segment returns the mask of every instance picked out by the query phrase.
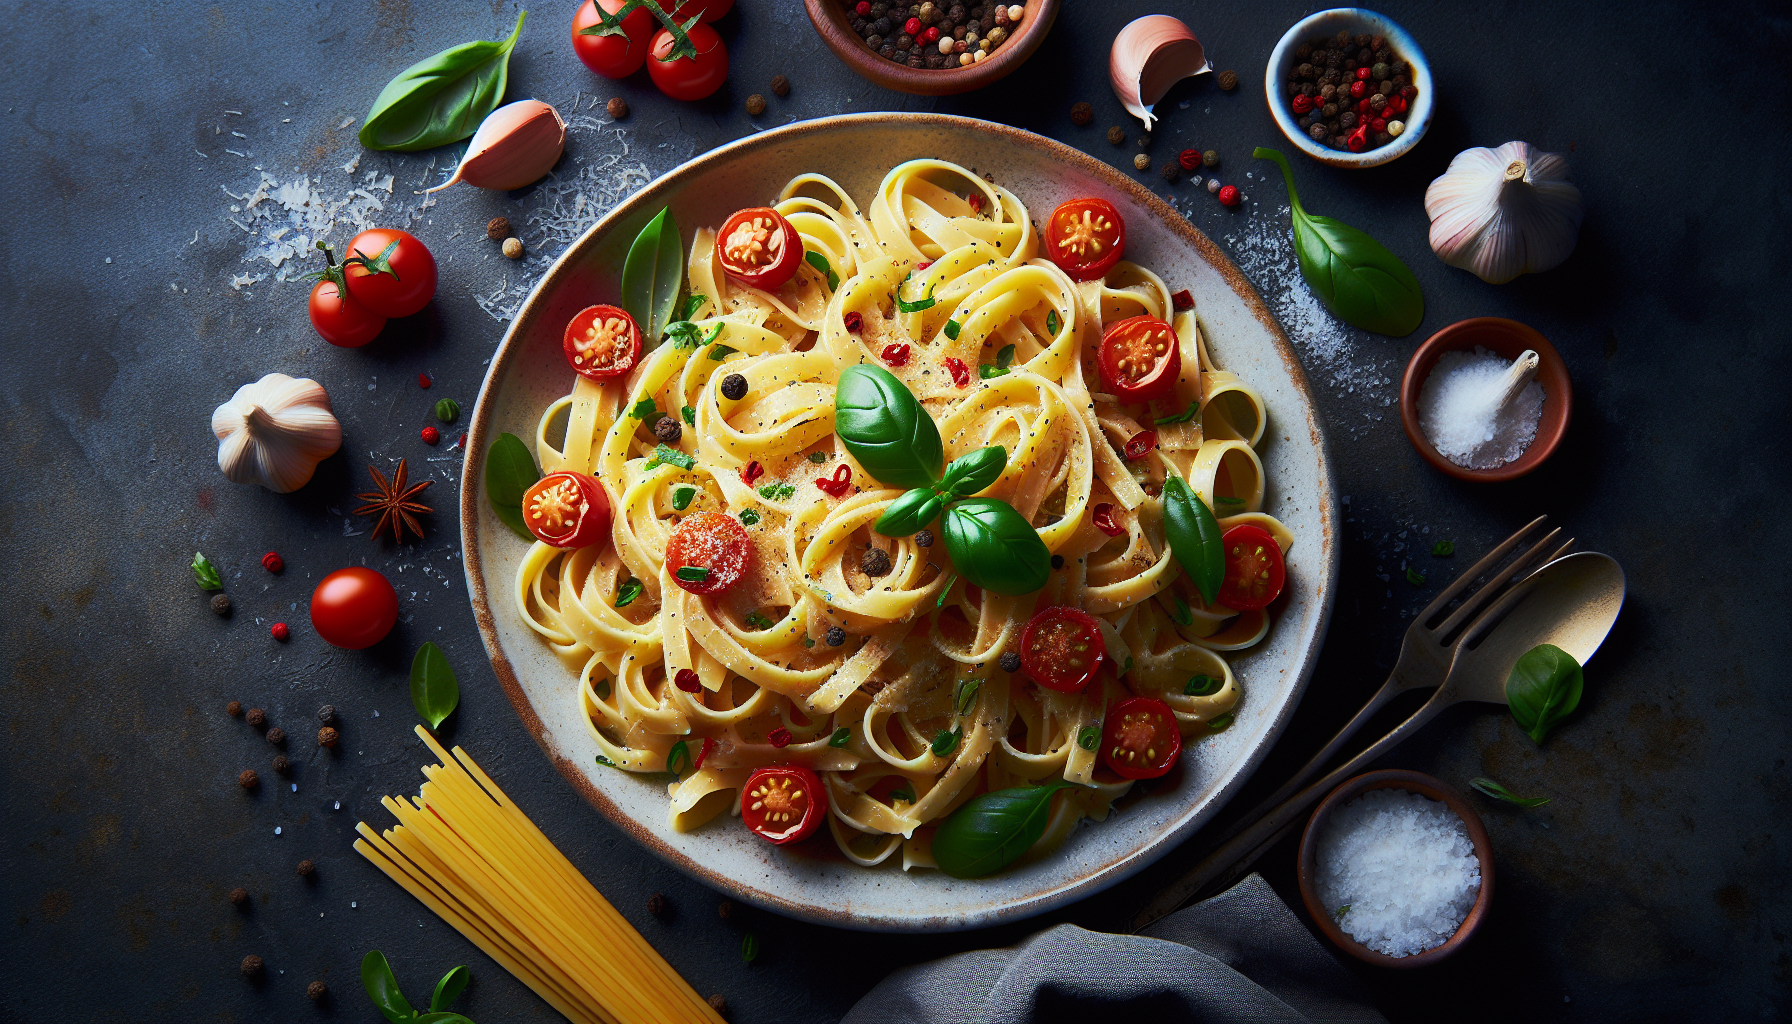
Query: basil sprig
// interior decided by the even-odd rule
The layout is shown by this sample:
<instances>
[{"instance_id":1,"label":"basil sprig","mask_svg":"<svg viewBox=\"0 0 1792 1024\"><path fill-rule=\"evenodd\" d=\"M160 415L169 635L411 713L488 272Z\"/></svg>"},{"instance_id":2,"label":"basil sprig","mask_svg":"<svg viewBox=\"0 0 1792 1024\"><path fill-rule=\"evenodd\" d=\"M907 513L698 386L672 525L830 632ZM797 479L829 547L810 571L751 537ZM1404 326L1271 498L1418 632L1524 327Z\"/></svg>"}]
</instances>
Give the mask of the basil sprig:
<instances>
[{"instance_id":1,"label":"basil sprig","mask_svg":"<svg viewBox=\"0 0 1792 1024\"><path fill-rule=\"evenodd\" d=\"M934 836L933 853L938 866L955 878L977 878L996 872L1018 858L1043 835L1049 814L1051 798L1056 791L1075 786L1062 778L1055 778L1040 786L1005 789L977 796L946 818Z\"/></svg>"},{"instance_id":2,"label":"basil sprig","mask_svg":"<svg viewBox=\"0 0 1792 1024\"><path fill-rule=\"evenodd\" d=\"M526 526L521 507L523 494L542 477L526 444L514 434L502 433L488 449L485 466L485 482L489 502L498 518L524 539L532 542L536 539Z\"/></svg>"},{"instance_id":3,"label":"basil sprig","mask_svg":"<svg viewBox=\"0 0 1792 1024\"><path fill-rule=\"evenodd\" d=\"M1162 491L1166 535L1176 559L1209 605L1214 603L1225 575L1223 542L1217 521L1209 508L1181 477L1172 475L1166 478Z\"/></svg>"},{"instance_id":4,"label":"basil sprig","mask_svg":"<svg viewBox=\"0 0 1792 1024\"><path fill-rule=\"evenodd\" d=\"M210 591L222 590L223 586L219 573L210 561L200 552L196 552L190 567L201 590Z\"/></svg>"},{"instance_id":5,"label":"basil sprig","mask_svg":"<svg viewBox=\"0 0 1792 1024\"><path fill-rule=\"evenodd\" d=\"M621 284L621 305L648 339L657 339L666 333L672 321L683 276L683 250L678 228L668 209L662 208L633 241L624 263Z\"/></svg>"},{"instance_id":6,"label":"basil sprig","mask_svg":"<svg viewBox=\"0 0 1792 1024\"><path fill-rule=\"evenodd\" d=\"M1549 797L1536 797L1532 798L1520 797L1504 786L1490 778L1478 777L1470 781L1471 787L1491 797L1526 808L1535 808L1551 802Z\"/></svg>"},{"instance_id":7,"label":"basil sprig","mask_svg":"<svg viewBox=\"0 0 1792 1024\"><path fill-rule=\"evenodd\" d=\"M432 642L425 642L416 653L410 670L410 689L414 706L420 716L436 729L458 706L459 694L457 678L439 647Z\"/></svg>"},{"instance_id":8,"label":"basil sprig","mask_svg":"<svg viewBox=\"0 0 1792 1024\"><path fill-rule=\"evenodd\" d=\"M508 60L520 36L526 13L522 11L510 36L501 42L481 40L455 46L420 61L397 75L380 91L358 135L361 145L374 150L418 151L456 142L473 135L483 120L500 105L506 88Z\"/></svg>"},{"instance_id":9,"label":"basil sprig","mask_svg":"<svg viewBox=\"0 0 1792 1024\"><path fill-rule=\"evenodd\" d=\"M470 973L464 965L452 969L439 981L432 995L428 1010L421 1013L414 1009L404 996L387 960L381 951L372 950L363 958L361 976L366 993L390 1024L473 1024L468 1017L445 1010L446 1006L461 994L470 982Z\"/></svg>"},{"instance_id":10,"label":"basil sprig","mask_svg":"<svg viewBox=\"0 0 1792 1024\"><path fill-rule=\"evenodd\" d=\"M719 336L725 325L722 321L715 321L706 333L699 324L686 320L677 320L666 326L665 334L672 342L675 349L695 349L714 342ZM700 299L701 295L690 298Z\"/></svg>"},{"instance_id":11,"label":"basil sprig","mask_svg":"<svg viewBox=\"0 0 1792 1024\"><path fill-rule=\"evenodd\" d=\"M1583 669L1571 655L1553 644L1541 644L1522 655L1511 670L1505 689L1510 709L1516 723L1539 745L1552 729L1577 708L1583 689Z\"/></svg>"},{"instance_id":12,"label":"basil sprig","mask_svg":"<svg viewBox=\"0 0 1792 1024\"><path fill-rule=\"evenodd\" d=\"M1275 162L1282 172L1291 202L1295 247L1302 276L1331 311L1352 326L1398 338L1414 332L1424 317L1424 303L1417 279L1400 259L1366 233L1328 217L1309 215L1300 204L1287 160L1277 150L1258 147L1253 156Z\"/></svg>"},{"instance_id":13,"label":"basil sprig","mask_svg":"<svg viewBox=\"0 0 1792 1024\"><path fill-rule=\"evenodd\" d=\"M934 482L934 472L943 459L943 447L936 425L907 388L896 377L880 367L862 364L850 367L841 374L836 393L836 431L853 457L865 470L882 483L906 488L927 487Z\"/></svg>"}]
</instances>

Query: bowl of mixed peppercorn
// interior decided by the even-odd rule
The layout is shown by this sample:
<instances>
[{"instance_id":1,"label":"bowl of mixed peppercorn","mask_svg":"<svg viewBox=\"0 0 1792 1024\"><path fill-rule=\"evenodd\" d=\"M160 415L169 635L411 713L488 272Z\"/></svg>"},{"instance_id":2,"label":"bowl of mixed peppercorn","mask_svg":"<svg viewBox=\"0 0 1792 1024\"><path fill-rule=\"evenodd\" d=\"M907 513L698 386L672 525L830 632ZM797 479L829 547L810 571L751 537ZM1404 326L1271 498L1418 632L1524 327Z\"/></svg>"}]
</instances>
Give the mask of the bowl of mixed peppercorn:
<instances>
[{"instance_id":1,"label":"bowl of mixed peppercorn","mask_svg":"<svg viewBox=\"0 0 1792 1024\"><path fill-rule=\"evenodd\" d=\"M1415 146L1430 125L1434 100L1432 76L1423 52L1407 30L1383 15L1356 7L1321 11L1295 24L1282 38L1270 56L1265 75L1267 101L1273 117L1290 142L1307 155L1332 166L1358 168L1377 166L1394 160Z\"/></svg>"},{"instance_id":2,"label":"bowl of mixed peppercorn","mask_svg":"<svg viewBox=\"0 0 1792 1024\"><path fill-rule=\"evenodd\" d=\"M1060 0L929 0L915 4L893 0L805 0L808 15L826 44L847 65L876 85L910 94L945 95L971 91L1003 77L1026 60L1045 37L1057 15Z\"/></svg>"}]
</instances>

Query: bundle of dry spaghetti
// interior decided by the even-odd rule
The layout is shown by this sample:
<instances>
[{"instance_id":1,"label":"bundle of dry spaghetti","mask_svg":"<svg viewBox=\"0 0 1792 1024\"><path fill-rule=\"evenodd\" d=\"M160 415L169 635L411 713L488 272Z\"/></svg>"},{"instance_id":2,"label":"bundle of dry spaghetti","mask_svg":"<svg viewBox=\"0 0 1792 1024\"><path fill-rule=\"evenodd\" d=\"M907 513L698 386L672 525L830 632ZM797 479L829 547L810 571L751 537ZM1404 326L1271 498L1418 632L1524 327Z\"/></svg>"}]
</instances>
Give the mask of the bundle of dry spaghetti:
<instances>
[{"instance_id":1,"label":"bundle of dry spaghetti","mask_svg":"<svg viewBox=\"0 0 1792 1024\"><path fill-rule=\"evenodd\" d=\"M425 767L420 796L407 800L381 799L401 824L379 835L364 822L358 824L357 850L574 1022L722 1022L718 1015L572 865L459 746L451 757L421 725L415 731L443 763Z\"/></svg>"}]
</instances>

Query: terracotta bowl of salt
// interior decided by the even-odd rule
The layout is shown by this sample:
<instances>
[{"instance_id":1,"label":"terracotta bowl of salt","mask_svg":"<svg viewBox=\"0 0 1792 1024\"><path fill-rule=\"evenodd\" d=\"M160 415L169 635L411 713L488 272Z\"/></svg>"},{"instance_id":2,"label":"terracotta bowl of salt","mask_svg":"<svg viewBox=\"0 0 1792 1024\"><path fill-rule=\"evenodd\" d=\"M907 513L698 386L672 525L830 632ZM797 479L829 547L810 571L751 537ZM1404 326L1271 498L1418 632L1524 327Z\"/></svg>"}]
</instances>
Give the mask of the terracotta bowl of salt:
<instances>
[{"instance_id":1,"label":"terracotta bowl of salt","mask_svg":"<svg viewBox=\"0 0 1792 1024\"><path fill-rule=\"evenodd\" d=\"M1320 930L1339 948L1367 964L1396 969L1416 969L1439 962L1464 945L1484 920L1493 894L1494 870L1491 845L1483 824L1471 806L1459 793L1432 776L1409 770L1379 770L1359 775L1340 784L1315 808L1303 835L1298 855L1297 875L1303 902ZM1465 872L1464 856L1437 855L1439 837L1414 836L1425 812L1444 822L1450 817L1433 806L1393 806L1372 809L1351 803L1380 789L1415 794L1444 805L1464 827L1479 874L1478 891L1453 932L1440 943L1400 957L1374 949L1344 929L1350 911L1387 916L1386 908L1338 903L1333 863L1324 873L1326 854L1353 853L1352 863L1372 857L1388 861L1380 867L1394 870L1393 885L1407 898L1418 900L1437 889L1426 884L1450 871ZM1365 829L1367 814L1379 814L1387 835L1368 835L1323 851L1331 827ZM1411 852L1412 863L1403 865L1387 859ZM1352 902L1364 901L1361 889L1374 887L1372 882L1361 886ZM1455 917L1445 905L1445 923ZM1429 849L1433 859L1426 861L1424 850ZM1352 928L1367 933L1359 923Z\"/></svg>"},{"instance_id":2,"label":"terracotta bowl of salt","mask_svg":"<svg viewBox=\"0 0 1792 1024\"><path fill-rule=\"evenodd\" d=\"M1572 387L1565 363L1551 344L1539 332L1525 324L1504 318L1486 317L1461 321L1442 329L1419 346L1407 364L1401 387L1400 402L1403 428L1414 448L1435 468L1457 479L1485 482L1512 480L1531 472L1549 458L1565 435L1572 408ZM1540 388L1540 411L1537 407L1538 392L1520 393L1511 404L1513 410L1537 410L1534 435L1517 456L1500 464L1480 468L1461 464L1443 454L1427 429L1463 427L1462 419L1476 414L1460 396L1457 401L1427 400L1426 386L1446 355L1456 352L1442 376L1474 372L1473 355L1477 349L1513 364L1528 350L1539 356L1533 380Z\"/></svg>"}]
</instances>

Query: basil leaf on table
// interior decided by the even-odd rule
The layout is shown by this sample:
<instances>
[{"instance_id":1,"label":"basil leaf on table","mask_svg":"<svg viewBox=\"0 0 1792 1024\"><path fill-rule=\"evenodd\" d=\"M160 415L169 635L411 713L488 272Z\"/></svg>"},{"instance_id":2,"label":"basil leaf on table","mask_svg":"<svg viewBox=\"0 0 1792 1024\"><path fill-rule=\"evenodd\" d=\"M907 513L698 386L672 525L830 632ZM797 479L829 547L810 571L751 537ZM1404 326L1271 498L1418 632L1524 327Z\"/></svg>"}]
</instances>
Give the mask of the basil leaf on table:
<instances>
[{"instance_id":1,"label":"basil leaf on table","mask_svg":"<svg viewBox=\"0 0 1792 1024\"><path fill-rule=\"evenodd\" d=\"M431 728L436 728L457 708L459 696L458 682L439 647L432 642L425 642L418 650L411 665L410 682L413 703L420 716L430 724Z\"/></svg>"},{"instance_id":2,"label":"basil leaf on table","mask_svg":"<svg viewBox=\"0 0 1792 1024\"><path fill-rule=\"evenodd\" d=\"M940 869L955 878L975 878L994 873L1018 858L1043 835L1049 814L1052 793L1075 785L1061 778L1054 778L1041 786L1012 788L978 795L949 816L938 829L933 840L933 854Z\"/></svg>"},{"instance_id":3,"label":"basil leaf on table","mask_svg":"<svg viewBox=\"0 0 1792 1024\"><path fill-rule=\"evenodd\" d=\"M1576 709L1583 690L1583 673L1581 667L1570 654L1552 644L1541 644L1521 656L1511 671L1506 684L1506 696L1515 722L1539 744L1557 724Z\"/></svg>"},{"instance_id":4,"label":"basil leaf on table","mask_svg":"<svg viewBox=\"0 0 1792 1024\"><path fill-rule=\"evenodd\" d=\"M1162 492L1166 535L1176 559L1208 604L1212 605L1224 580L1224 547L1217 521L1208 507L1180 476L1166 477Z\"/></svg>"},{"instance_id":5,"label":"basil leaf on table","mask_svg":"<svg viewBox=\"0 0 1792 1024\"><path fill-rule=\"evenodd\" d=\"M1550 798L1544 797L1529 798L1521 797L1496 781L1483 777L1478 777L1470 781L1471 787L1488 796L1529 809L1541 806L1550 802Z\"/></svg>"},{"instance_id":6,"label":"basil leaf on table","mask_svg":"<svg viewBox=\"0 0 1792 1024\"><path fill-rule=\"evenodd\" d=\"M663 208L634 239L624 263L621 284L622 306L647 338L659 340L671 323L683 277L683 250L677 226L667 209Z\"/></svg>"},{"instance_id":7,"label":"basil leaf on table","mask_svg":"<svg viewBox=\"0 0 1792 1024\"><path fill-rule=\"evenodd\" d=\"M1418 280L1399 258L1366 233L1328 217L1309 215L1300 204L1286 158L1276 150L1258 147L1253 156L1275 162L1282 172L1290 199L1296 253L1303 277L1332 313L1354 326L1397 338L1414 332L1424 317L1424 304Z\"/></svg>"},{"instance_id":8,"label":"basil leaf on table","mask_svg":"<svg viewBox=\"0 0 1792 1024\"><path fill-rule=\"evenodd\" d=\"M373 949L364 957L361 967L361 975L365 991L383 1015L393 1024L406 1024L415 1016L415 1012L403 995L396 979L383 953Z\"/></svg>"},{"instance_id":9,"label":"basil leaf on table","mask_svg":"<svg viewBox=\"0 0 1792 1024\"><path fill-rule=\"evenodd\" d=\"M215 591L224 589L219 574L211 562L200 552L196 551L190 567L199 586L206 591Z\"/></svg>"},{"instance_id":10,"label":"basil leaf on table","mask_svg":"<svg viewBox=\"0 0 1792 1024\"><path fill-rule=\"evenodd\" d=\"M488 450L485 467L485 480L488 499L495 514L519 536L532 542L536 539L526 526L521 507L523 494L542 477L526 445L517 435L503 432Z\"/></svg>"},{"instance_id":11,"label":"basil leaf on table","mask_svg":"<svg viewBox=\"0 0 1792 1024\"><path fill-rule=\"evenodd\" d=\"M519 38L526 13L522 11L510 36L501 42L481 40L454 46L412 65L390 81L378 95L358 135L361 144L373 150L415 151L437 147L468 138L501 102L506 88L508 60Z\"/></svg>"},{"instance_id":12,"label":"basil leaf on table","mask_svg":"<svg viewBox=\"0 0 1792 1024\"><path fill-rule=\"evenodd\" d=\"M870 475L886 485L909 488L932 486L943 457L943 447L936 425L911 392L896 377L880 367L860 363L842 372L836 391L835 410L835 431L851 454Z\"/></svg>"},{"instance_id":13,"label":"basil leaf on table","mask_svg":"<svg viewBox=\"0 0 1792 1024\"><path fill-rule=\"evenodd\" d=\"M430 1013L439 1013L445 1010L446 1006L463 992L470 981L470 973L467 967L463 965L452 969L439 981L431 1000Z\"/></svg>"},{"instance_id":14,"label":"basil leaf on table","mask_svg":"<svg viewBox=\"0 0 1792 1024\"><path fill-rule=\"evenodd\" d=\"M926 526L938 517L947 498L926 487L918 487L906 492L889 506L874 524L873 529L879 534L895 537L910 536Z\"/></svg>"},{"instance_id":15,"label":"basil leaf on table","mask_svg":"<svg viewBox=\"0 0 1792 1024\"><path fill-rule=\"evenodd\" d=\"M1034 592L1044 587L1050 576L1050 553L1031 524L1006 502L989 498L970 498L959 501L947 510L941 525L946 549L960 575L971 584L996 593L1011 596Z\"/></svg>"},{"instance_id":16,"label":"basil leaf on table","mask_svg":"<svg viewBox=\"0 0 1792 1024\"><path fill-rule=\"evenodd\" d=\"M1006 466L1007 452L1004 447L997 445L976 450L954 460L947 466L940 483L939 488L956 497L965 497L988 488L1000 477Z\"/></svg>"}]
</instances>

